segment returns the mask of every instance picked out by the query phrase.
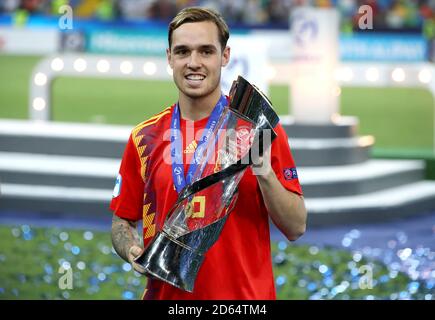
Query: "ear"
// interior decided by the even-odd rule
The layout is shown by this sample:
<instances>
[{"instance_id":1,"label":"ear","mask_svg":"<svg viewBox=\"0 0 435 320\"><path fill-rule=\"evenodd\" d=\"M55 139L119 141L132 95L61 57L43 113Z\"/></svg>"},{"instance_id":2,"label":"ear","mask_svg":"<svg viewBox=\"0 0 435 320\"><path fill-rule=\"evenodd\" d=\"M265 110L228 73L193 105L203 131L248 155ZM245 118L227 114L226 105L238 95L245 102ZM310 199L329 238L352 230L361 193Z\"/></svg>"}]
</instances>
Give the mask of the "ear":
<instances>
[{"instance_id":1,"label":"ear","mask_svg":"<svg viewBox=\"0 0 435 320\"><path fill-rule=\"evenodd\" d=\"M229 63L230 59L230 51L231 51L229 46L226 46L224 49L222 54L222 58L221 62L222 67L224 67Z\"/></svg>"},{"instance_id":2,"label":"ear","mask_svg":"<svg viewBox=\"0 0 435 320\"><path fill-rule=\"evenodd\" d=\"M167 48L166 51L167 59L168 63L173 70L172 54L171 56L171 53L170 48Z\"/></svg>"}]
</instances>

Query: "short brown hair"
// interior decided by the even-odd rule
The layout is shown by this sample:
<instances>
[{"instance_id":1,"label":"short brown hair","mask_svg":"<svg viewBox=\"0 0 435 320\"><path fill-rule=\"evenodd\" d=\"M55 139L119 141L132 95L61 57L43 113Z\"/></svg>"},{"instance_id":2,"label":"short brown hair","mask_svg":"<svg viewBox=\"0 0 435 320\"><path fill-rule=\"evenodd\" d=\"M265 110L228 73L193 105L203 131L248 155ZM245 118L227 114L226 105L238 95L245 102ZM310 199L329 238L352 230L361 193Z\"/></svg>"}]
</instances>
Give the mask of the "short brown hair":
<instances>
[{"instance_id":1,"label":"short brown hair","mask_svg":"<svg viewBox=\"0 0 435 320\"><path fill-rule=\"evenodd\" d=\"M172 35L173 31L185 23L198 22L209 21L214 22L218 29L219 41L222 47L222 51L226 46L227 42L229 38L229 30L228 26L220 14L211 9L198 7L189 7L180 11L173 19L169 25L168 34L168 38L169 48L171 48L172 40Z\"/></svg>"}]
</instances>

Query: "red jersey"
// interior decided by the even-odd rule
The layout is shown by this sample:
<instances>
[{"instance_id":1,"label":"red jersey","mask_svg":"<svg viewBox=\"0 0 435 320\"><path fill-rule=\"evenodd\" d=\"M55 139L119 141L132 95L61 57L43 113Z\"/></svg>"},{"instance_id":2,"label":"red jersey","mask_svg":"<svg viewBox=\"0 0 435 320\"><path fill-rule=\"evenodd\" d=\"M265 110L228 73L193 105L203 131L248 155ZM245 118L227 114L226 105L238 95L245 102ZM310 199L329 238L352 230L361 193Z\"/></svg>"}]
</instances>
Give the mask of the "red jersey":
<instances>
[{"instance_id":1,"label":"red jersey","mask_svg":"<svg viewBox=\"0 0 435 320\"><path fill-rule=\"evenodd\" d=\"M269 226L269 218L257 180L250 167L248 168L238 186L239 192L237 201L227 220L217 241L208 251L196 279L193 293L186 292L162 281L151 278L148 281L145 299L172 299L176 300L189 299L238 299L276 299L271 256ZM167 214L177 200L177 193L174 187L171 164L166 153L170 151L170 123L174 105L134 128L129 138L123 157L112 201L110 207L118 217L136 221L143 219L143 238L145 247L156 233L162 229ZM271 159L272 167L278 179L287 190L302 195L302 191L298 180L294 161L288 143L288 137L279 123L275 129L278 137L272 142ZM193 152L196 146L196 141L186 139L186 120L181 119L180 123L183 136L183 150L186 157ZM205 128L208 118L193 122L195 134ZM189 167L185 163L185 173Z\"/></svg>"}]
</instances>

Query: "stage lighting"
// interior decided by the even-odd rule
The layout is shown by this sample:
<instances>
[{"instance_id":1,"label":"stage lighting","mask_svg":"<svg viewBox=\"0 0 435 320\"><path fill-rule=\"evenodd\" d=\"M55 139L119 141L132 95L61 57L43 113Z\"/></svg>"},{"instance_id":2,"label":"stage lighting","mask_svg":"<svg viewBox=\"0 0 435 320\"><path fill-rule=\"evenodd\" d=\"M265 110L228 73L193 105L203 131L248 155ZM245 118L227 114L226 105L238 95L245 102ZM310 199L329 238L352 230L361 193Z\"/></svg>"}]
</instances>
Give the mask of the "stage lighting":
<instances>
[{"instance_id":1,"label":"stage lighting","mask_svg":"<svg viewBox=\"0 0 435 320\"><path fill-rule=\"evenodd\" d=\"M367 69L365 74L368 81L373 82L377 81L379 78L379 73L378 69L374 67L371 67Z\"/></svg>"},{"instance_id":2,"label":"stage lighting","mask_svg":"<svg viewBox=\"0 0 435 320\"><path fill-rule=\"evenodd\" d=\"M105 73L109 71L110 67L110 65L108 61L104 59L97 61L97 70L102 73Z\"/></svg>"},{"instance_id":3,"label":"stage lighting","mask_svg":"<svg viewBox=\"0 0 435 320\"><path fill-rule=\"evenodd\" d=\"M47 78L46 74L45 74L41 72L37 72L34 78L34 83L39 86L44 86L47 82Z\"/></svg>"},{"instance_id":4,"label":"stage lighting","mask_svg":"<svg viewBox=\"0 0 435 320\"><path fill-rule=\"evenodd\" d=\"M401 68L395 68L392 73L392 79L397 82L403 82L405 79L405 73L403 69Z\"/></svg>"},{"instance_id":5,"label":"stage lighting","mask_svg":"<svg viewBox=\"0 0 435 320\"><path fill-rule=\"evenodd\" d=\"M43 98L39 97L38 97L33 100L33 104L32 105L35 110L39 111L43 110L46 106L46 102Z\"/></svg>"},{"instance_id":6,"label":"stage lighting","mask_svg":"<svg viewBox=\"0 0 435 320\"><path fill-rule=\"evenodd\" d=\"M426 84L430 82L432 79L432 73L427 69L422 69L419 73L418 75L419 81Z\"/></svg>"},{"instance_id":7,"label":"stage lighting","mask_svg":"<svg viewBox=\"0 0 435 320\"><path fill-rule=\"evenodd\" d=\"M60 58L54 58L51 63L51 67L53 71L59 71L63 70L64 66L64 63L62 59Z\"/></svg>"},{"instance_id":8,"label":"stage lighting","mask_svg":"<svg viewBox=\"0 0 435 320\"><path fill-rule=\"evenodd\" d=\"M81 58L79 58L75 60L73 65L74 69L78 72L82 72L87 69L87 64L85 60Z\"/></svg>"},{"instance_id":9,"label":"stage lighting","mask_svg":"<svg viewBox=\"0 0 435 320\"><path fill-rule=\"evenodd\" d=\"M130 74L132 72L133 68L133 66L131 62L129 61L123 61L120 65L120 71L124 74Z\"/></svg>"},{"instance_id":10,"label":"stage lighting","mask_svg":"<svg viewBox=\"0 0 435 320\"><path fill-rule=\"evenodd\" d=\"M145 74L150 75L150 76L155 74L157 70L157 67L155 63L151 62L146 62L143 67L143 70Z\"/></svg>"}]
</instances>

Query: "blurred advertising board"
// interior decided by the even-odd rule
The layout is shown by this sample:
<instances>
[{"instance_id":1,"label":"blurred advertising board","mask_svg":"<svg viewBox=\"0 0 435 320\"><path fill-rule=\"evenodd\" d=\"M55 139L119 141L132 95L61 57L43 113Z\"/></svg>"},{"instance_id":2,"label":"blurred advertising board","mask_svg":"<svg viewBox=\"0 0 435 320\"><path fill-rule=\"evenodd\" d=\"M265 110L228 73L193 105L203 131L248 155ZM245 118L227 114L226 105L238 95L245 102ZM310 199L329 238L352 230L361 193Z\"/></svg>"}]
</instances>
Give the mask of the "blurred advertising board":
<instances>
[{"instance_id":1,"label":"blurred advertising board","mask_svg":"<svg viewBox=\"0 0 435 320\"><path fill-rule=\"evenodd\" d=\"M339 35L339 57L340 61L349 62L417 62L428 61L430 56L429 50L430 46L429 41L419 34L378 33L374 32L360 32L347 35L343 34ZM268 55L272 61L290 61L293 51L291 34L287 31L268 31L262 30L251 32L269 44Z\"/></svg>"},{"instance_id":2,"label":"blurred advertising board","mask_svg":"<svg viewBox=\"0 0 435 320\"><path fill-rule=\"evenodd\" d=\"M379 34L371 32L369 33L358 33L348 36L341 36L339 41L340 59L342 61L356 62L360 61L393 62L416 62L428 60L428 44L426 39L422 35L404 34Z\"/></svg>"},{"instance_id":3,"label":"blurred advertising board","mask_svg":"<svg viewBox=\"0 0 435 320\"><path fill-rule=\"evenodd\" d=\"M0 53L25 55L32 54L32 55L47 54L53 53L59 51L60 37L58 30L51 28L19 28L0 26Z\"/></svg>"},{"instance_id":4,"label":"blurred advertising board","mask_svg":"<svg viewBox=\"0 0 435 320\"><path fill-rule=\"evenodd\" d=\"M108 54L139 55L148 56L165 56L165 51L167 47L167 30L154 30L152 29L148 31L112 30L102 30L88 31L86 35L86 51L91 53Z\"/></svg>"}]
</instances>

